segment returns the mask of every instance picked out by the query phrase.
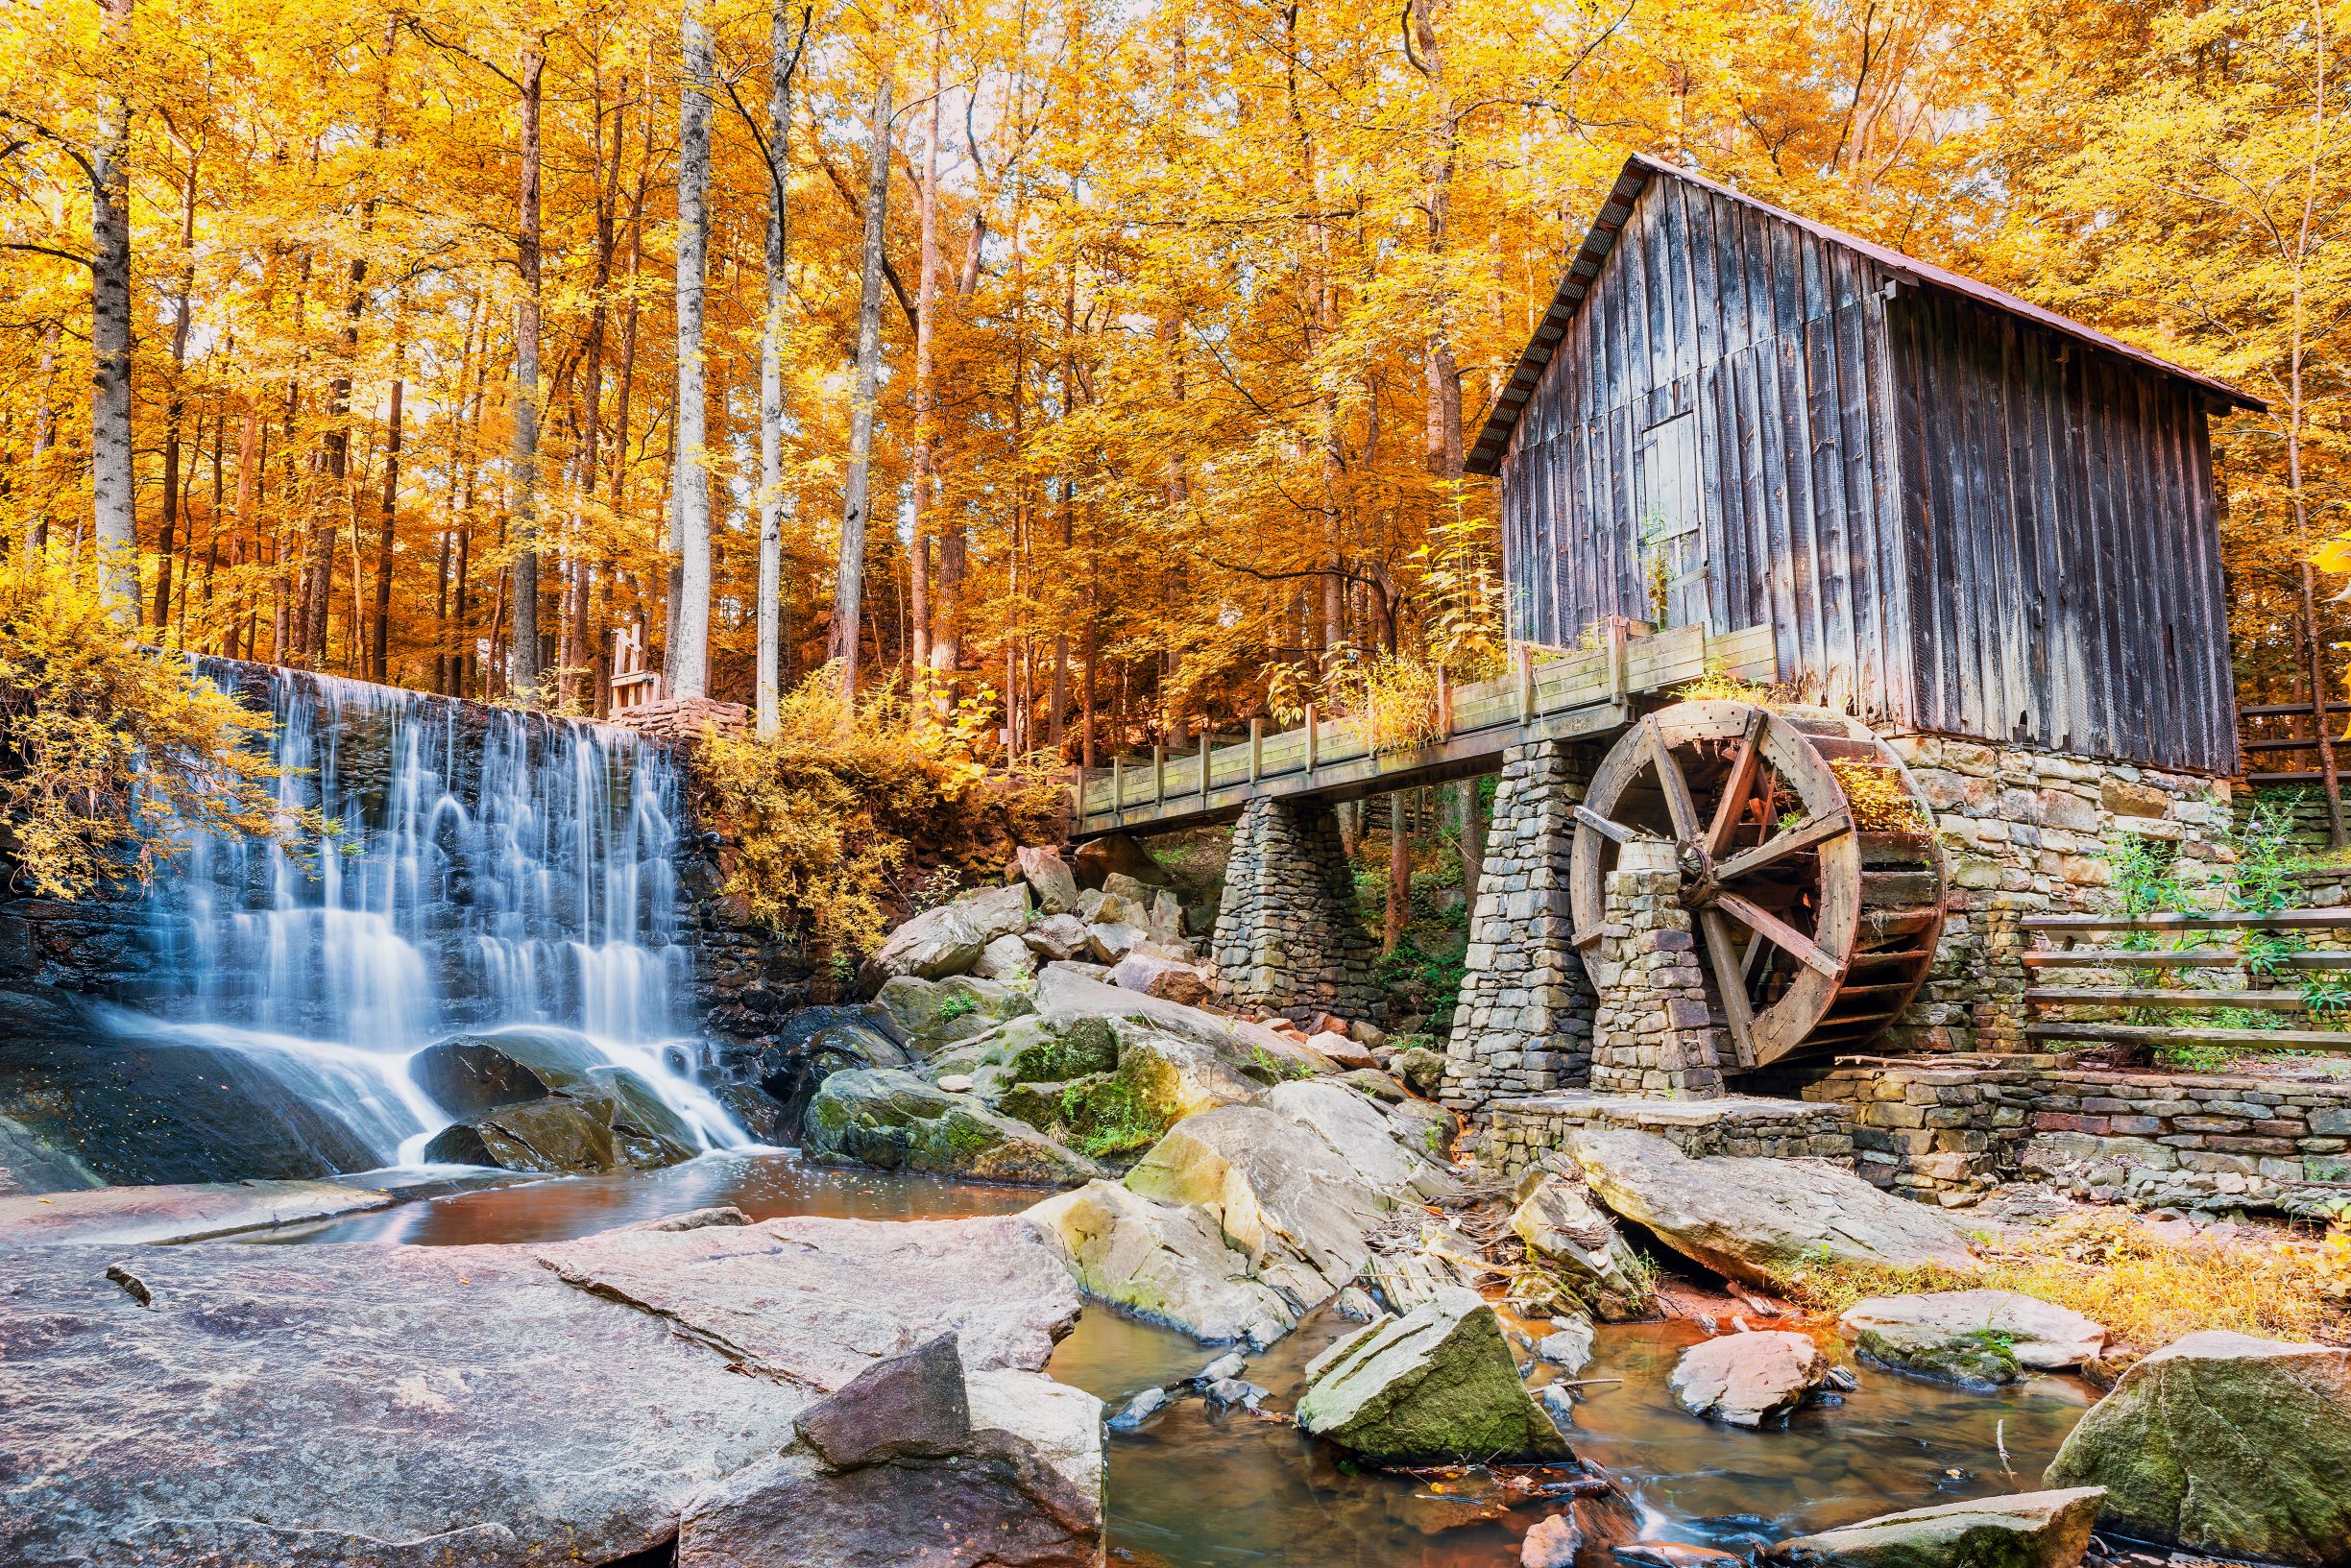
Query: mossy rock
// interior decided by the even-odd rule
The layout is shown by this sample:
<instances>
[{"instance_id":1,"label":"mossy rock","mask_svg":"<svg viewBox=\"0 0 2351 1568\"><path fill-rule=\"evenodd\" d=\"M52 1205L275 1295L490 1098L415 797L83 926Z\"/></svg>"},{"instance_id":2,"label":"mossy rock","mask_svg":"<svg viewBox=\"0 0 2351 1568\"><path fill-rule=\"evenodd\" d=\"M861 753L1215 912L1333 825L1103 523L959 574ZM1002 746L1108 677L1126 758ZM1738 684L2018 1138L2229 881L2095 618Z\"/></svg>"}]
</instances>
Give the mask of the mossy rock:
<instances>
[{"instance_id":1,"label":"mossy rock","mask_svg":"<svg viewBox=\"0 0 2351 1568\"><path fill-rule=\"evenodd\" d=\"M999 1107L1005 1114L1034 1126L1089 1156L1118 1164L1149 1147L1165 1130L1167 1122L1139 1102L1132 1085L1123 1074L1099 1073L1061 1082L1034 1082L1016 1085L1005 1092Z\"/></svg>"},{"instance_id":2,"label":"mossy rock","mask_svg":"<svg viewBox=\"0 0 2351 1568\"><path fill-rule=\"evenodd\" d=\"M1856 1351L1865 1359L1891 1369L1972 1387L1988 1388L2020 1381L2024 1372L2009 1337L1997 1331L1981 1330L1936 1339L1864 1328L1856 1336Z\"/></svg>"},{"instance_id":3,"label":"mossy rock","mask_svg":"<svg viewBox=\"0 0 2351 1568\"><path fill-rule=\"evenodd\" d=\"M1055 1020L1040 1018L1014 1020L1006 1026L998 1050L1005 1081L1015 1084L1061 1080L1115 1071L1119 1060L1119 1039L1108 1021L1096 1017Z\"/></svg>"},{"instance_id":4,"label":"mossy rock","mask_svg":"<svg viewBox=\"0 0 2351 1568\"><path fill-rule=\"evenodd\" d=\"M1103 1167L1033 1126L1003 1114L973 1096L948 1093L908 1072L869 1069L834 1074L810 1102L804 1124L804 1148L812 1158L829 1163L854 1162L892 1169L993 1181L1060 1185L1087 1180L1103 1174Z\"/></svg>"}]
</instances>

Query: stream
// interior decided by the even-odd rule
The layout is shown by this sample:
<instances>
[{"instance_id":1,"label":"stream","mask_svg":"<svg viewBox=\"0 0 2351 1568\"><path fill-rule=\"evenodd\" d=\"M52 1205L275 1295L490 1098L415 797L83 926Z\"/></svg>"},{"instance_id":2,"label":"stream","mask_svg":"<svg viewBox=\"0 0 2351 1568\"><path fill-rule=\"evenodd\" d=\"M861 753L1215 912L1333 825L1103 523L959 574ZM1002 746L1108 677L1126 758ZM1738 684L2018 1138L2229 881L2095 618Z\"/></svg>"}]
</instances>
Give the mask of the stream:
<instances>
[{"instance_id":1,"label":"stream","mask_svg":"<svg viewBox=\"0 0 2351 1568\"><path fill-rule=\"evenodd\" d=\"M2078 1380L2043 1376L1998 1394L1964 1391L1862 1366L1856 1390L1797 1413L1784 1429L1749 1432L1699 1421L1673 1406L1665 1383L1679 1351L1705 1336L1698 1324L1679 1320L1599 1328L1593 1363L1582 1371L1574 1443L1580 1457L1612 1472L1636 1505L1647 1535L1733 1551L1901 1508L2031 1488L2092 1396ZM1481 1471L1449 1478L1353 1473L1292 1427L1235 1410L1212 1413L1191 1397L1134 1434L1111 1434L1107 1450L1110 1560L1151 1568L1506 1568L1541 1508L1512 1512ZM703 1206L733 1202L757 1219L794 1214L901 1221L1013 1213L1038 1200L1039 1191L812 1165L790 1151L716 1151L666 1170L545 1180L467 1192L254 1237L255 1244L458 1244L558 1241ZM1048 1370L1117 1408L1141 1389L1189 1376L1224 1352L1094 1305L1057 1348ZM1292 1408L1312 1357L1355 1325L1324 1309L1251 1363L1247 1377L1272 1390L1271 1409ZM1587 1548L1587 1568L1607 1568L1605 1548ZM1824 1341L1842 1363L1852 1363L1830 1335Z\"/></svg>"}]
</instances>

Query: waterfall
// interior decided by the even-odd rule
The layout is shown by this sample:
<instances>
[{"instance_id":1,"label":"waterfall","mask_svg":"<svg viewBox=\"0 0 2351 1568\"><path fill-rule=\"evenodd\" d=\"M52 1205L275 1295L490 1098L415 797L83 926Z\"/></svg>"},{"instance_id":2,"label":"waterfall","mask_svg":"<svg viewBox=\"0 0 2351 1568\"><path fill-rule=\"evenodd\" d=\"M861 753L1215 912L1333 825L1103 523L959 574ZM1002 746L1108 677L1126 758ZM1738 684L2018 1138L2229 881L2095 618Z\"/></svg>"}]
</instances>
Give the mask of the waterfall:
<instances>
[{"instance_id":1,"label":"waterfall","mask_svg":"<svg viewBox=\"0 0 2351 1568\"><path fill-rule=\"evenodd\" d=\"M314 808L330 829L325 840L290 845L203 835L166 877L172 967L185 988L140 1017L115 1014L122 1028L229 1053L325 1114L378 1164L412 1163L448 1117L411 1081L409 1060L437 1038L523 1025L576 1032L567 1050L635 1073L709 1148L745 1144L742 1131L691 1074L695 1052L683 1020L692 954L678 936L679 778L668 753L623 729L516 712L306 672L206 661L206 674L274 713L281 805Z\"/></svg>"}]
</instances>

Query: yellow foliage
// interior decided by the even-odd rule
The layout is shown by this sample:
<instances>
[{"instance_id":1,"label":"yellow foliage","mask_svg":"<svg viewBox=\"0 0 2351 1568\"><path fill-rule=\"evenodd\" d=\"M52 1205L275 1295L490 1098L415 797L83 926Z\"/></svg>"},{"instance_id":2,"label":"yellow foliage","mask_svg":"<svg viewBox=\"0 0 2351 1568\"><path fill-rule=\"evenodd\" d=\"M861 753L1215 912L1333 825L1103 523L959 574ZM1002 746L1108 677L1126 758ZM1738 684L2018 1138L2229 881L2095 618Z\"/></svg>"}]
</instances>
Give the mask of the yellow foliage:
<instances>
[{"instance_id":1,"label":"yellow foliage","mask_svg":"<svg viewBox=\"0 0 2351 1568\"><path fill-rule=\"evenodd\" d=\"M16 881L46 897L70 899L133 879L145 881L197 832L279 836L290 847L324 829L311 812L279 807L276 788L282 775L261 745L274 727L197 674L188 662L141 648L110 617L92 581L77 573L61 550L0 560L0 827Z\"/></svg>"},{"instance_id":2,"label":"yellow foliage","mask_svg":"<svg viewBox=\"0 0 2351 1568\"><path fill-rule=\"evenodd\" d=\"M1057 783L1044 774L993 779L970 758L971 726L921 721L894 688L881 688L854 711L841 700L833 666L812 673L780 701L778 735L764 741L744 734L707 740L696 770L734 843L723 892L743 901L754 919L837 956L871 952L910 901L898 882L921 858L952 849L970 866L1003 858L1012 844L1053 835L1060 801Z\"/></svg>"},{"instance_id":3,"label":"yellow foliage","mask_svg":"<svg viewBox=\"0 0 2351 1568\"><path fill-rule=\"evenodd\" d=\"M2283 1241L2266 1245L2212 1238L2169 1239L2125 1212L2093 1212L1976 1244L1982 1267L1973 1274L1936 1268L1895 1270L1826 1266L1811 1272L1794 1295L1807 1306L1837 1313L1867 1295L1976 1287L2008 1290L2068 1307L2099 1321L2134 1350L2145 1354L2193 1332L2217 1328L2254 1336L2351 1343L2351 1237L2339 1221L2317 1245Z\"/></svg>"},{"instance_id":4,"label":"yellow foliage","mask_svg":"<svg viewBox=\"0 0 2351 1568\"><path fill-rule=\"evenodd\" d=\"M1440 690L1437 670L1418 661L1386 652L1372 660L1336 671L1330 684L1336 706L1371 754L1415 750L1441 738L1443 716L1439 708Z\"/></svg>"},{"instance_id":5,"label":"yellow foliage","mask_svg":"<svg viewBox=\"0 0 2351 1568\"><path fill-rule=\"evenodd\" d=\"M1856 760L1843 759L1831 760L1830 767L1843 788L1855 825L1866 832L1915 832L1929 827L1924 808L1904 788L1900 774L1890 768Z\"/></svg>"},{"instance_id":6,"label":"yellow foliage","mask_svg":"<svg viewBox=\"0 0 2351 1568\"><path fill-rule=\"evenodd\" d=\"M1736 675L1717 664L1709 663L1699 677L1677 688L1674 694L1679 701L1733 700L1769 708L1793 701L1793 694L1787 688L1775 684L1750 681Z\"/></svg>"}]
</instances>

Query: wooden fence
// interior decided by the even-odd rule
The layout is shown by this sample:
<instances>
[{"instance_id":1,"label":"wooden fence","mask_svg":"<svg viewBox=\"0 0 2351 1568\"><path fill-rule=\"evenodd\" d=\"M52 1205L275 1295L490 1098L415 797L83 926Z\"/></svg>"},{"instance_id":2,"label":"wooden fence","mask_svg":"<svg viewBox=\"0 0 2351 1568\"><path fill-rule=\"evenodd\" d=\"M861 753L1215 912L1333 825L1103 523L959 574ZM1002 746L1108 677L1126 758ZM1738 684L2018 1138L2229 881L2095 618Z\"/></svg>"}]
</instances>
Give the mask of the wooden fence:
<instances>
[{"instance_id":1,"label":"wooden fence","mask_svg":"<svg viewBox=\"0 0 2351 1568\"><path fill-rule=\"evenodd\" d=\"M2304 1050L2351 1054L2351 1033L2321 1029L2243 1027L2194 1022L2135 1023L2115 1015L2147 1011L2207 1013L2239 1010L2305 1018L2312 1004L2299 977L2334 972L2351 981L2351 909L2312 909L2269 914L2156 914L2141 916L2048 915L2023 918L2024 932L2065 944L2022 954L2027 975L2028 1039L2159 1047L2222 1046L2247 1050ZM2240 947L2218 945L2234 934L2267 931L2325 944L2274 953L2267 977L2251 974ZM2196 983L2174 985L2133 983L2147 970ZM2113 939L2133 937L2169 944L2145 947L2119 946Z\"/></svg>"},{"instance_id":2,"label":"wooden fence","mask_svg":"<svg viewBox=\"0 0 2351 1568\"><path fill-rule=\"evenodd\" d=\"M2257 786L2321 784L2314 704L2306 702L2246 705L2238 709L2241 750L2247 783ZM2338 768L2351 775L2351 740L2345 740L2339 727L2336 743ZM2351 704L2329 703L2328 713L2339 724L2351 720Z\"/></svg>"}]
</instances>

